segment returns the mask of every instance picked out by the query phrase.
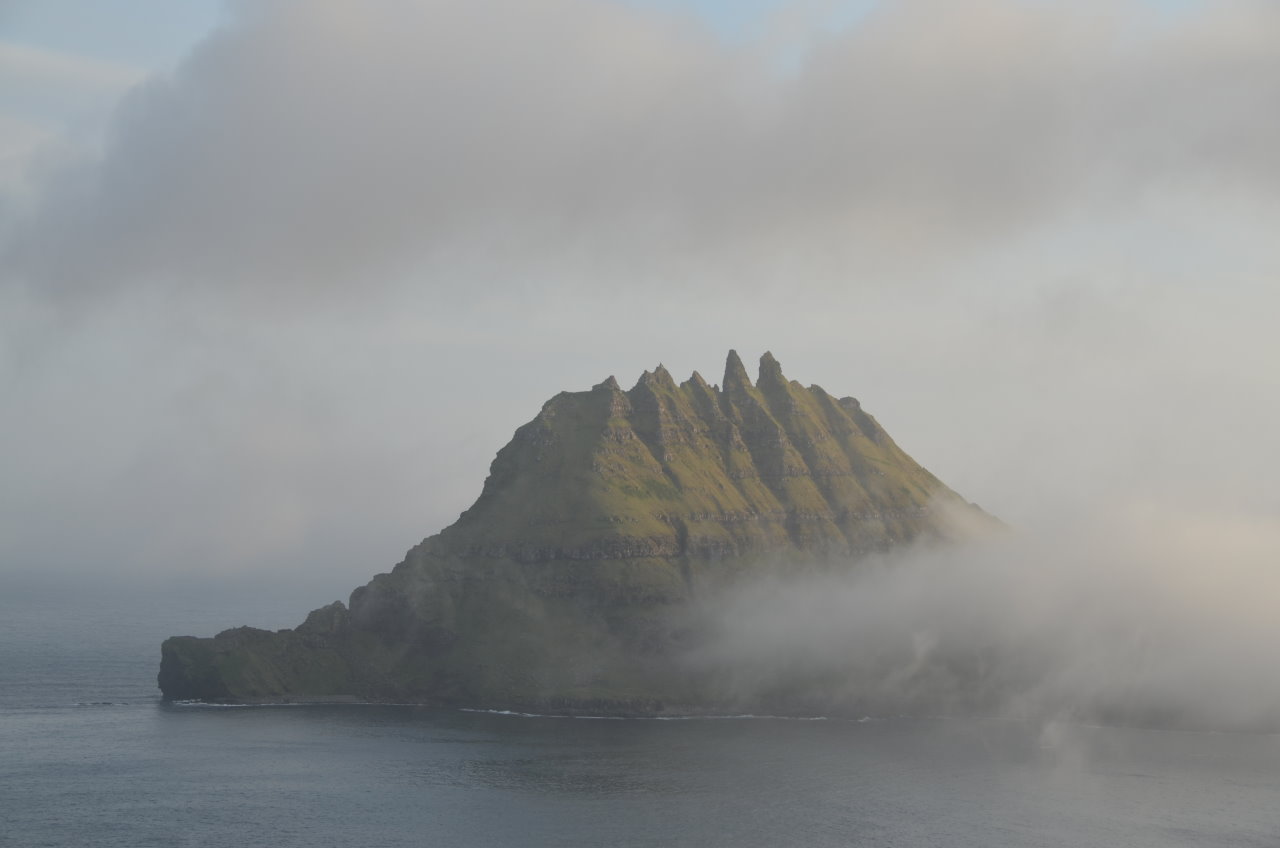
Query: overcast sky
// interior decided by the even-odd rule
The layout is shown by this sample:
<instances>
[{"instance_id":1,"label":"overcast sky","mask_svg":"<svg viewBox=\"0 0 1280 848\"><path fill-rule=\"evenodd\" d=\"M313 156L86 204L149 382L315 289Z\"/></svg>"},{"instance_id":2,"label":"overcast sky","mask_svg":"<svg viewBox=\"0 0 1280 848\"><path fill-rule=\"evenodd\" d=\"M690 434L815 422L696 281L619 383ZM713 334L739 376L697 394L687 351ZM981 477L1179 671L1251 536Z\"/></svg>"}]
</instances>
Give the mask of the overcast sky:
<instances>
[{"instance_id":1,"label":"overcast sky","mask_svg":"<svg viewBox=\"0 0 1280 848\"><path fill-rule=\"evenodd\" d=\"M858 397L905 449L958 491L1020 528L1044 527L1103 512L1207 516L1280 539L1280 341L1280 5L1268 0L973 0L620 3L616 0L337 0L118 4L0 1L0 573L326 573L356 583L394 564L408 547L451 522L478 494L491 457L549 396L615 375L626 385L661 361L680 379L696 368L716 382L730 346L750 361L772 349L789 377Z\"/></svg>"}]
</instances>

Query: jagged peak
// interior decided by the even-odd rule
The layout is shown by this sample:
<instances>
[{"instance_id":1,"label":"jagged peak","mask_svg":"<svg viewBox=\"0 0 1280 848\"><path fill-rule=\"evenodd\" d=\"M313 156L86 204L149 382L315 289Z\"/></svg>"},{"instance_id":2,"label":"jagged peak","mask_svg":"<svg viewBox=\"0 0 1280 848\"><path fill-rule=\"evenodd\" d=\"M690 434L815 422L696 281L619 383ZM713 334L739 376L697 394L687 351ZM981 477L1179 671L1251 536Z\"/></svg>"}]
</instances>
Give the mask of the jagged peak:
<instances>
[{"instance_id":1,"label":"jagged peak","mask_svg":"<svg viewBox=\"0 0 1280 848\"><path fill-rule=\"evenodd\" d=\"M592 387L592 391L597 391L606 390L616 392L620 392L621 388L618 382L614 376L610 375L607 379Z\"/></svg>"},{"instance_id":2,"label":"jagged peak","mask_svg":"<svg viewBox=\"0 0 1280 848\"><path fill-rule=\"evenodd\" d=\"M668 388L675 388L675 382L671 375L662 363L659 363L653 372L654 379L662 385Z\"/></svg>"},{"instance_id":3,"label":"jagged peak","mask_svg":"<svg viewBox=\"0 0 1280 848\"><path fill-rule=\"evenodd\" d=\"M768 350L760 358L757 384L761 389L777 386L786 387L788 382L782 372L780 364Z\"/></svg>"},{"instance_id":4,"label":"jagged peak","mask_svg":"<svg viewBox=\"0 0 1280 848\"><path fill-rule=\"evenodd\" d=\"M741 359L736 351L731 349L727 356L723 384L726 391L737 389L748 389L753 386Z\"/></svg>"},{"instance_id":5,"label":"jagged peak","mask_svg":"<svg viewBox=\"0 0 1280 848\"><path fill-rule=\"evenodd\" d=\"M702 389L710 389L709 385L699 372L695 369L692 373L689 379L684 385L691 384L696 387Z\"/></svg>"},{"instance_id":6,"label":"jagged peak","mask_svg":"<svg viewBox=\"0 0 1280 848\"><path fill-rule=\"evenodd\" d=\"M660 363L652 372L645 370L638 380L632 391L642 387L656 388L675 389L675 383L670 374Z\"/></svg>"}]
</instances>

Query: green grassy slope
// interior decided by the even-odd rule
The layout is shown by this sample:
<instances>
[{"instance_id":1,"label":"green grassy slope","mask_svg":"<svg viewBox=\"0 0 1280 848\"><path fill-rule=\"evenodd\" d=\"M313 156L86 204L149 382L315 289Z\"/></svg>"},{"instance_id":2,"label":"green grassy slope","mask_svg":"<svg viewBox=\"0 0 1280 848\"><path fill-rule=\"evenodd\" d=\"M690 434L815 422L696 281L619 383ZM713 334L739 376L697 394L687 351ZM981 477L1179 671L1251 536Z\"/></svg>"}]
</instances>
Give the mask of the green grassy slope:
<instances>
[{"instance_id":1,"label":"green grassy slope","mask_svg":"<svg viewBox=\"0 0 1280 848\"><path fill-rule=\"evenodd\" d=\"M624 392L613 377L585 392L559 394L498 453L479 500L440 536L448 550L471 555L507 556L526 561L704 554L739 555L780 547L862 552L910 537L914 519L938 499L960 502L960 498L905 454L851 397L838 401L816 386L806 388L785 378L772 354L762 356L758 384L752 384L736 353L730 352L722 388L709 385L697 374L678 386L662 366L644 373L633 388Z\"/></svg>"}]
</instances>

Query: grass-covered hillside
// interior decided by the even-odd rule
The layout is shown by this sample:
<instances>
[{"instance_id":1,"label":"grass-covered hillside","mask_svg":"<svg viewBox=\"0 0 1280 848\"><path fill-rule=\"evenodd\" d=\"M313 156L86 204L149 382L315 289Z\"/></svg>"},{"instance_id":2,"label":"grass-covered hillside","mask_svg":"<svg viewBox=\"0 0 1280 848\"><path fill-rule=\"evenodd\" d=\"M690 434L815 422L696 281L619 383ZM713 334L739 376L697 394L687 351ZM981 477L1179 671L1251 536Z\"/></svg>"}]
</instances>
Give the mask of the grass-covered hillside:
<instances>
[{"instance_id":1,"label":"grass-covered hillside","mask_svg":"<svg viewBox=\"0 0 1280 848\"><path fill-rule=\"evenodd\" d=\"M738 555L785 546L858 553L909 539L923 530L921 516L937 499L958 500L957 496L903 452L854 398L835 398L821 388L787 380L771 353L761 357L759 377L754 386L736 352L730 352L722 386L711 386L697 373L678 385L660 364L625 392L612 377L585 392L559 394L498 453L479 500L439 539L451 552L485 556L508 556L521 561L691 555Z\"/></svg>"}]
</instances>

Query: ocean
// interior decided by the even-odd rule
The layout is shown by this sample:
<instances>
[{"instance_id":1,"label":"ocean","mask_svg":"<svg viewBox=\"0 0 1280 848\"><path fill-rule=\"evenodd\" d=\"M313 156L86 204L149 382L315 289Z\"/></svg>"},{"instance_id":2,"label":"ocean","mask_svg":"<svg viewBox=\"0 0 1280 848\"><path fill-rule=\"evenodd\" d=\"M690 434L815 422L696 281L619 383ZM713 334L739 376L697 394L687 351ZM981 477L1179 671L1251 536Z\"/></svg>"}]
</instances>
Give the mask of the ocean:
<instances>
[{"instance_id":1,"label":"ocean","mask_svg":"<svg viewBox=\"0 0 1280 848\"><path fill-rule=\"evenodd\" d=\"M163 704L155 684L161 639L171 634L207 635L233 625L291 626L330 597L299 599L282 590L241 592L144 584L79 586L30 583L8 586L0 597L0 846L247 846L935 846L949 848L1048 847L1280 846L1280 736L1161 731L979 718L902 717L859 720L735 717L662 720L559 718L393 706L223 707Z\"/></svg>"}]
</instances>

